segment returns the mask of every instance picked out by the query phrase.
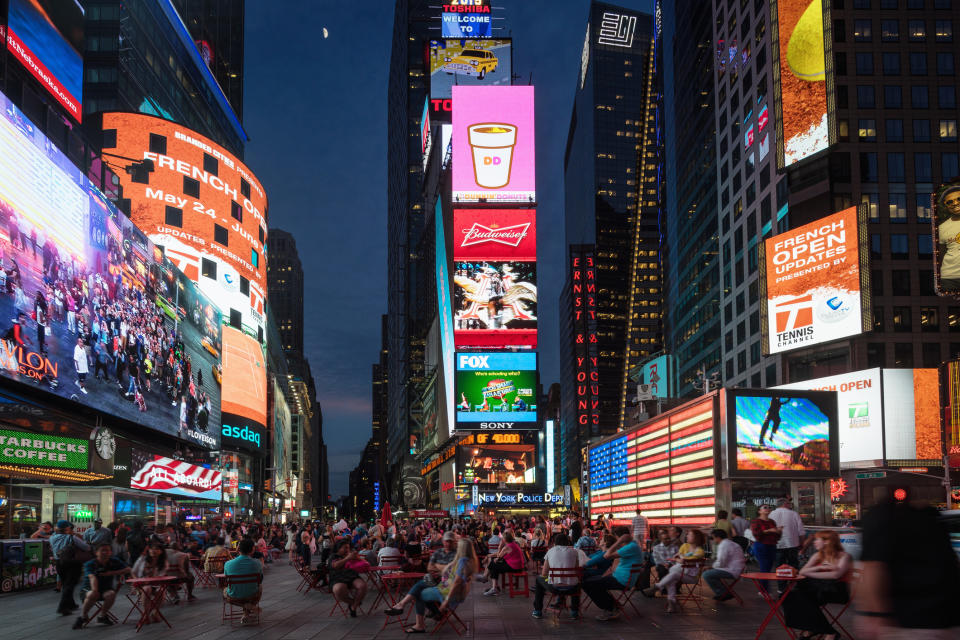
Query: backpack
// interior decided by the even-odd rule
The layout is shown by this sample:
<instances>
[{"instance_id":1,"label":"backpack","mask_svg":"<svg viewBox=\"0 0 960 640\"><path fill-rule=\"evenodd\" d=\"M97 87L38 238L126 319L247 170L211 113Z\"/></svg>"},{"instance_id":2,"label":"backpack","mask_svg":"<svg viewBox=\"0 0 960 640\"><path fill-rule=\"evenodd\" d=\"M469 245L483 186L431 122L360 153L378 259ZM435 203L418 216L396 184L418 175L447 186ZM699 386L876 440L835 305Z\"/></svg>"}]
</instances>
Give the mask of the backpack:
<instances>
[{"instance_id":1,"label":"backpack","mask_svg":"<svg viewBox=\"0 0 960 640\"><path fill-rule=\"evenodd\" d=\"M61 563L78 563L82 564L94 558L90 551L81 550L76 544L72 537L68 544L58 553L58 558Z\"/></svg>"}]
</instances>

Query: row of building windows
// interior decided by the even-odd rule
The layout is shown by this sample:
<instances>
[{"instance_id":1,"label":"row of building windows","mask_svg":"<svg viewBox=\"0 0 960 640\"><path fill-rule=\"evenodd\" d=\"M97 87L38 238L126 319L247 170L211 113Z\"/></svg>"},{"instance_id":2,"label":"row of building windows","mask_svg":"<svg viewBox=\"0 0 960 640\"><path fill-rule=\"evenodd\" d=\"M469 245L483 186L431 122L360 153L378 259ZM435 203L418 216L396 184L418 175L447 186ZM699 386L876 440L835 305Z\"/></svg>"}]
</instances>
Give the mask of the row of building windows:
<instances>
[{"instance_id":1,"label":"row of building windows","mask_svg":"<svg viewBox=\"0 0 960 640\"><path fill-rule=\"evenodd\" d=\"M903 55L899 52L880 52L880 57L882 74L886 76L898 76L902 74L903 68L902 61ZM930 72L927 52L907 52L909 74L915 76L927 76ZM854 56L856 75L861 76L870 76L875 74L875 52L856 52ZM953 52L935 52L935 64L936 74L942 76L953 76L955 72L954 56ZM843 53L838 53L834 55L836 76L848 76L847 54Z\"/></svg>"},{"instance_id":2,"label":"row of building windows","mask_svg":"<svg viewBox=\"0 0 960 640\"><path fill-rule=\"evenodd\" d=\"M879 19L880 42L899 42L901 38L901 21L896 19ZM927 23L921 19L907 19L905 32L909 42L922 42L926 40L928 34ZM853 36L855 42L872 42L874 21L870 19L858 19L853 20ZM937 42L953 42L952 20L947 19L935 19L933 33ZM845 23L842 19L834 22L833 36L836 42L845 42Z\"/></svg>"}]
</instances>

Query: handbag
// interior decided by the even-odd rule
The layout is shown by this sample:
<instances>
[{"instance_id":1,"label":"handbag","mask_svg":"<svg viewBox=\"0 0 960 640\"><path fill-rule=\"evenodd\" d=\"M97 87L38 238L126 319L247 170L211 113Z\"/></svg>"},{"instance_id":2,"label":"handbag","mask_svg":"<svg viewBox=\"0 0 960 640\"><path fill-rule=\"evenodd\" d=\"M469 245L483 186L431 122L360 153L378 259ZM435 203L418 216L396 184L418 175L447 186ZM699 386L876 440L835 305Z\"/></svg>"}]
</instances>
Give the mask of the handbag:
<instances>
[{"instance_id":1,"label":"handbag","mask_svg":"<svg viewBox=\"0 0 960 640\"><path fill-rule=\"evenodd\" d=\"M93 555L90 551L81 550L72 538L68 545L62 549L58 555L58 560L63 563L84 563L94 558Z\"/></svg>"}]
</instances>

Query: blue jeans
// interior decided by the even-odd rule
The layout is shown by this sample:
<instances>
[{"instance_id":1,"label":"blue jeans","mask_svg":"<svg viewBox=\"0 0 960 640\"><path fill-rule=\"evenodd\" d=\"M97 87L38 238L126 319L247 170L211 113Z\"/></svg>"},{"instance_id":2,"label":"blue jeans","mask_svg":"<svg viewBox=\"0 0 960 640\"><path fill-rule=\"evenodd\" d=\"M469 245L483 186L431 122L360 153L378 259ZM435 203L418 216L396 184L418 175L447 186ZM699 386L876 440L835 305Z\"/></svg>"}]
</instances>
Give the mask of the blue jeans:
<instances>
[{"instance_id":1,"label":"blue jeans","mask_svg":"<svg viewBox=\"0 0 960 640\"><path fill-rule=\"evenodd\" d=\"M721 579L726 579L731 581L735 580L735 576L724 570L720 569L710 569L703 572L702 576L704 580L712 590L717 598L721 596L726 592L726 587L722 584Z\"/></svg>"},{"instance_id":2,"label":"blue jeans","mask_svg":"<svg viewBox=\"0 0 960 640\"><path fill-rule=\"evenodd\" d=\"M422 579L421 579L412 586L408 592L408 595L412 596L415 599L419 600L422 591L429 587Z\"/></svg>"},{"instance_id":3,"label":"blue jeans","mask_svg":"<svg viewBox=\"0 0 960 640\"><path fill-rule=\"evenodd\" d=\"M772 571L773 566L776 556L777 550L775 545L762 544L756 541L753 546L753 553L759 565L759 571L762 573L768 573ZM769 586L768 582L764 581L764 588L769 590Z\"/></svg>"},{"instance_id":4,"label":"blue jeans","mask_svg":"<svg viewBox=\"0 0 960 640\"><path fill-rule=\"evenodd\" d=\"M424 586L420 591L415 601L415 610L418 615L424 615L428 604L438 605L443 602L444 597L439 591L437 587L428 587ZM430 606L431 610L434 610L438 607Z\"/></svg>"}]
</instances>

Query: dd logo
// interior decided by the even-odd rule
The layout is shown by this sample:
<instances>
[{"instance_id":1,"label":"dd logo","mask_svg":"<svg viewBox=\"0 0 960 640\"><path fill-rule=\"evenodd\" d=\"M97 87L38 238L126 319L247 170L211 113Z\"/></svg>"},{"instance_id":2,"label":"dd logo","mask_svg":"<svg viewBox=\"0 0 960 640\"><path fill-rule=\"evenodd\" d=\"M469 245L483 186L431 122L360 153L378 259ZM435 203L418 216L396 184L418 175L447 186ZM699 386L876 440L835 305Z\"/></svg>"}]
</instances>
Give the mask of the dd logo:
<instances>
[{"instance_id":1,"label":"dd logo","mask_svg":"<svg viewBox=\"0 0 960 640\"><path fill-rule=\"evenodd\" d=\"M501 164L501 158L498 157L484 156L483 161L483 165L492 165L496 166Z\"/></svg>"}]
</instances>

